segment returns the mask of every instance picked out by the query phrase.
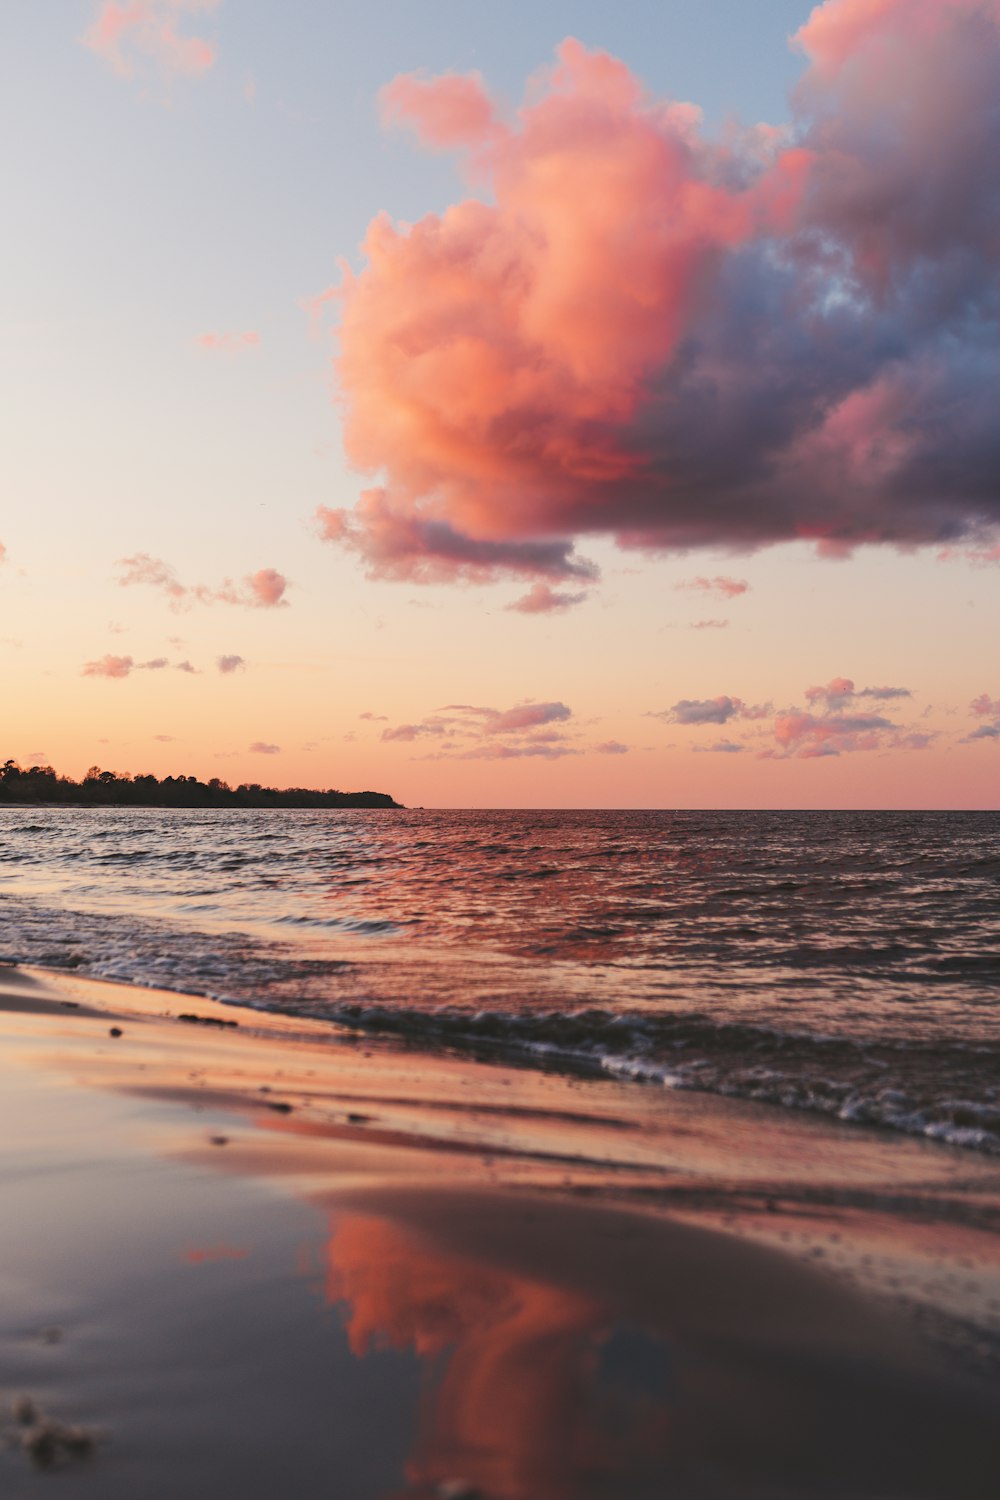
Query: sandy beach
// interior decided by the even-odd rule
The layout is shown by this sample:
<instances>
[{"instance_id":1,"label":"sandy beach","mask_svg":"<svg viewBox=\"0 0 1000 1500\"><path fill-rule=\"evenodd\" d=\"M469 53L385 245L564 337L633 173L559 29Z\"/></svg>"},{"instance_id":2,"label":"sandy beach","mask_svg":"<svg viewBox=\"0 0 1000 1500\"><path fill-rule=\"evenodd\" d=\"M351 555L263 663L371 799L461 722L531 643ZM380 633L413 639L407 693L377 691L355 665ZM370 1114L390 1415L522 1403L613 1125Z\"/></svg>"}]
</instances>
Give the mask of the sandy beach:
<instances>
[{"instance_id":1,"label":"sandy beach","mask_svg":"<svg viewBox=\"0 0 1000 1500\"><path fill-rule=\"evenodd\" d=\"M6 967L0 973L2 1173L0 1375L2 1492L14 1500L52 1493L105 1500L332 1494L347 1500L479 1496L483 1500L569 1500L573 1497L995 1496L1000 1478L996 1433L1000 1331L1000 1167L986 1156L704 1096L422 1054L331 1033L330 1027L171 994Z\"/></svg>"}]
</instances>

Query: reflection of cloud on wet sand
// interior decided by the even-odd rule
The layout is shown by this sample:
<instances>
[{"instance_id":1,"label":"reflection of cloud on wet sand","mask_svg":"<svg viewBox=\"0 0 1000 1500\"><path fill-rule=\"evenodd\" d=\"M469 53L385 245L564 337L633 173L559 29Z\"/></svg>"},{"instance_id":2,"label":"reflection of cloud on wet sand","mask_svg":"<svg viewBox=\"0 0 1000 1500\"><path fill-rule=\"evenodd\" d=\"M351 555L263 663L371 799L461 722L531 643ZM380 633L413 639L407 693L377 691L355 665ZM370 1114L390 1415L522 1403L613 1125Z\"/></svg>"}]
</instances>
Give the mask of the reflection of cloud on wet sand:
<instances>
[{"instance_id":1,"label":"reflection of cloud on wet sand","mask_svg":"<svg viewBox=\"0 0 1000 1500\"><path fill-rule=\"evenodd\" d=\"M487 1495L535 1495L540 1500L560 1500L578 1493L578 1465L605 1467L611 1455L603 1452L609 1438L593 1420L593 1385L604 1329L597 1304L579 1293L520 1278L494 1268L429 1249L403 1230L376 1218L353 1214L336 1218L329 1248L328 1299L349 1304L347 1328L352 1349L359 1357L380 1348L413 1349L440 1376L425 1398L419 1435L407 1466L407 1477L419 1495L460 1475Z\"/></svg>"},{"instance_id":2,"label":"reflection of cloud on wet sand","mask_svg":"<svg viewBox=\"0 0 1000 1500\"><path fill-rule=\"evenodd\" d=\"M722 1235L637 1215L518 1197L452 1196L425 1188L419 1193L392 1192L406 1225L353 1210L333 1214L325 1288L328 1301L346 1304L346 1332L357 1358L410 1350L424 1363L417 1433L405 1466L406 1484L391 1500L436 1500L458 1482L484 1500L574 1500L609 1496L659 1500L666 1494L817 1494L854 1500L859 1472L871 1478L873 1493L909 1500L984 1496L979 1481L993 1426L970 1390L924 1362L901 1325L869 1303L792 1261Z\"/></svg>"}]
</instances>

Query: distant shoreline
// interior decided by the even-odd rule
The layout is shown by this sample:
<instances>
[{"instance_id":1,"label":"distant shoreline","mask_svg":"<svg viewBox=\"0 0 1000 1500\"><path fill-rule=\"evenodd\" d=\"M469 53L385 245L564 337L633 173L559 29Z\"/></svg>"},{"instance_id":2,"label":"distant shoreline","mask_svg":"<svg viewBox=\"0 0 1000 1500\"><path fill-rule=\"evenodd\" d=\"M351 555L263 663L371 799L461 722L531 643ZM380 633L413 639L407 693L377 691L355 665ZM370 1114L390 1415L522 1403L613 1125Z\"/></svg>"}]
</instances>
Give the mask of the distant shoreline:
<instances>
[{"instance_id":1,"label":"distant shoreline","mask_svg":"<svg viewBox=\"0 0 1000 1500\"><path fill-rule=\"evenodd\" d=\"M8 760L0 766L0 805L41 806L115 806L161 808L377 808L402 809L389 794L375 791L345 792L333 789L275 788L245 782L234 788L217 777L204 782L193 776L181 775L160 779L151 774L132 775L91 767L81 783L59 775L49 766L22 768L14 761Z\"/></svg>"},{"instance_id":2,"label":"distant shoreline","mask_svg":"<svg viewBox=\"0 0 1000 1500\"><path fill-rule=\"evenodd\" d=\"M345 793L337 792L317 792L276 789L276 799L219 801L178 799L149 801L76 798L0 797L0 807L74 807L89 808L112 807L137 807L168 810L172 808L190 810L234 809L265 810L271 809L312 810L327 808L348 808L406 810L405 805L397 802L388 794L376 792Z\"/></svg>"}]
</instances>

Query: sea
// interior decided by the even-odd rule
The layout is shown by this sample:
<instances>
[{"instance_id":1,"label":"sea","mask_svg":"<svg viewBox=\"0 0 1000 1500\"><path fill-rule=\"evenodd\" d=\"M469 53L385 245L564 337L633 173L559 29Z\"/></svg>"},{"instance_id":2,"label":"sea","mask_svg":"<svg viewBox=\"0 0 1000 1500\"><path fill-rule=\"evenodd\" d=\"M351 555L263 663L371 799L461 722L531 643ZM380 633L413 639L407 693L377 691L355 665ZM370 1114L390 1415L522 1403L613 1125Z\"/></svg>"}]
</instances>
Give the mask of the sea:
<instances>
[{"instance_id":1,"label":"sea","mask_svg":"<svg viewBox=\"0 0 1000 1500\"><path fill-rule=\"evenodd\" d=\"M449 1049L533 1067L582 1072L738 1097L1000 1154L1000 813L861 812L278 810L87 809L0 807L0 959L221 1000L329 1022L332 1036L382 1034L423 1050Z\"/></svg>"}]
</instances>

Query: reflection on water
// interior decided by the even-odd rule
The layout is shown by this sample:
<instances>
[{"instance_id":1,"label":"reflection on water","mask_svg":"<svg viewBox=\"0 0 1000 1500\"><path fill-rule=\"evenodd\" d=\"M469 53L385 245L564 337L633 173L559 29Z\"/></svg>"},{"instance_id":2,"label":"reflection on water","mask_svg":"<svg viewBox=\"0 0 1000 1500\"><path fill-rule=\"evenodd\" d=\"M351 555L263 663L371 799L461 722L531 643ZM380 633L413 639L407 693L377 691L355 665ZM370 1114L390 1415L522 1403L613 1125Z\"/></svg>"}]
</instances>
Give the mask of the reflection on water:
<instances>
[{"instance_id":1,"label":"reflection on water","mask_svg":"<svg viewBox=\"0 0 1000 1500\"><path fill-rule=\"evenodd\" d=\"M389 1350L416 1354L424 1371L417 1434L406 1467L407 1487L385 1500L435 1500L446 1495L501 1500L660 1500L667 1495L708 1500L755 1500L980 1497L991 1495L991 1421L968 1393L920 1370L911 1351L863 1305L781 1262L741 1262L728 1242L680 1229L680 1246L671 1242L675 1229L618 1218L616 1229L513 1203L459 1247L365 1210L333 1213L324 1293L343 1308L351 1350L366 1361ZM534 1255L547 1239L554 1275L529 1274L520 1253L529 1237ZM455 1223L469 1227L469 1205ZM484 1248L495 1234L499 1252Z\"/></svg>"}]
</instances>

